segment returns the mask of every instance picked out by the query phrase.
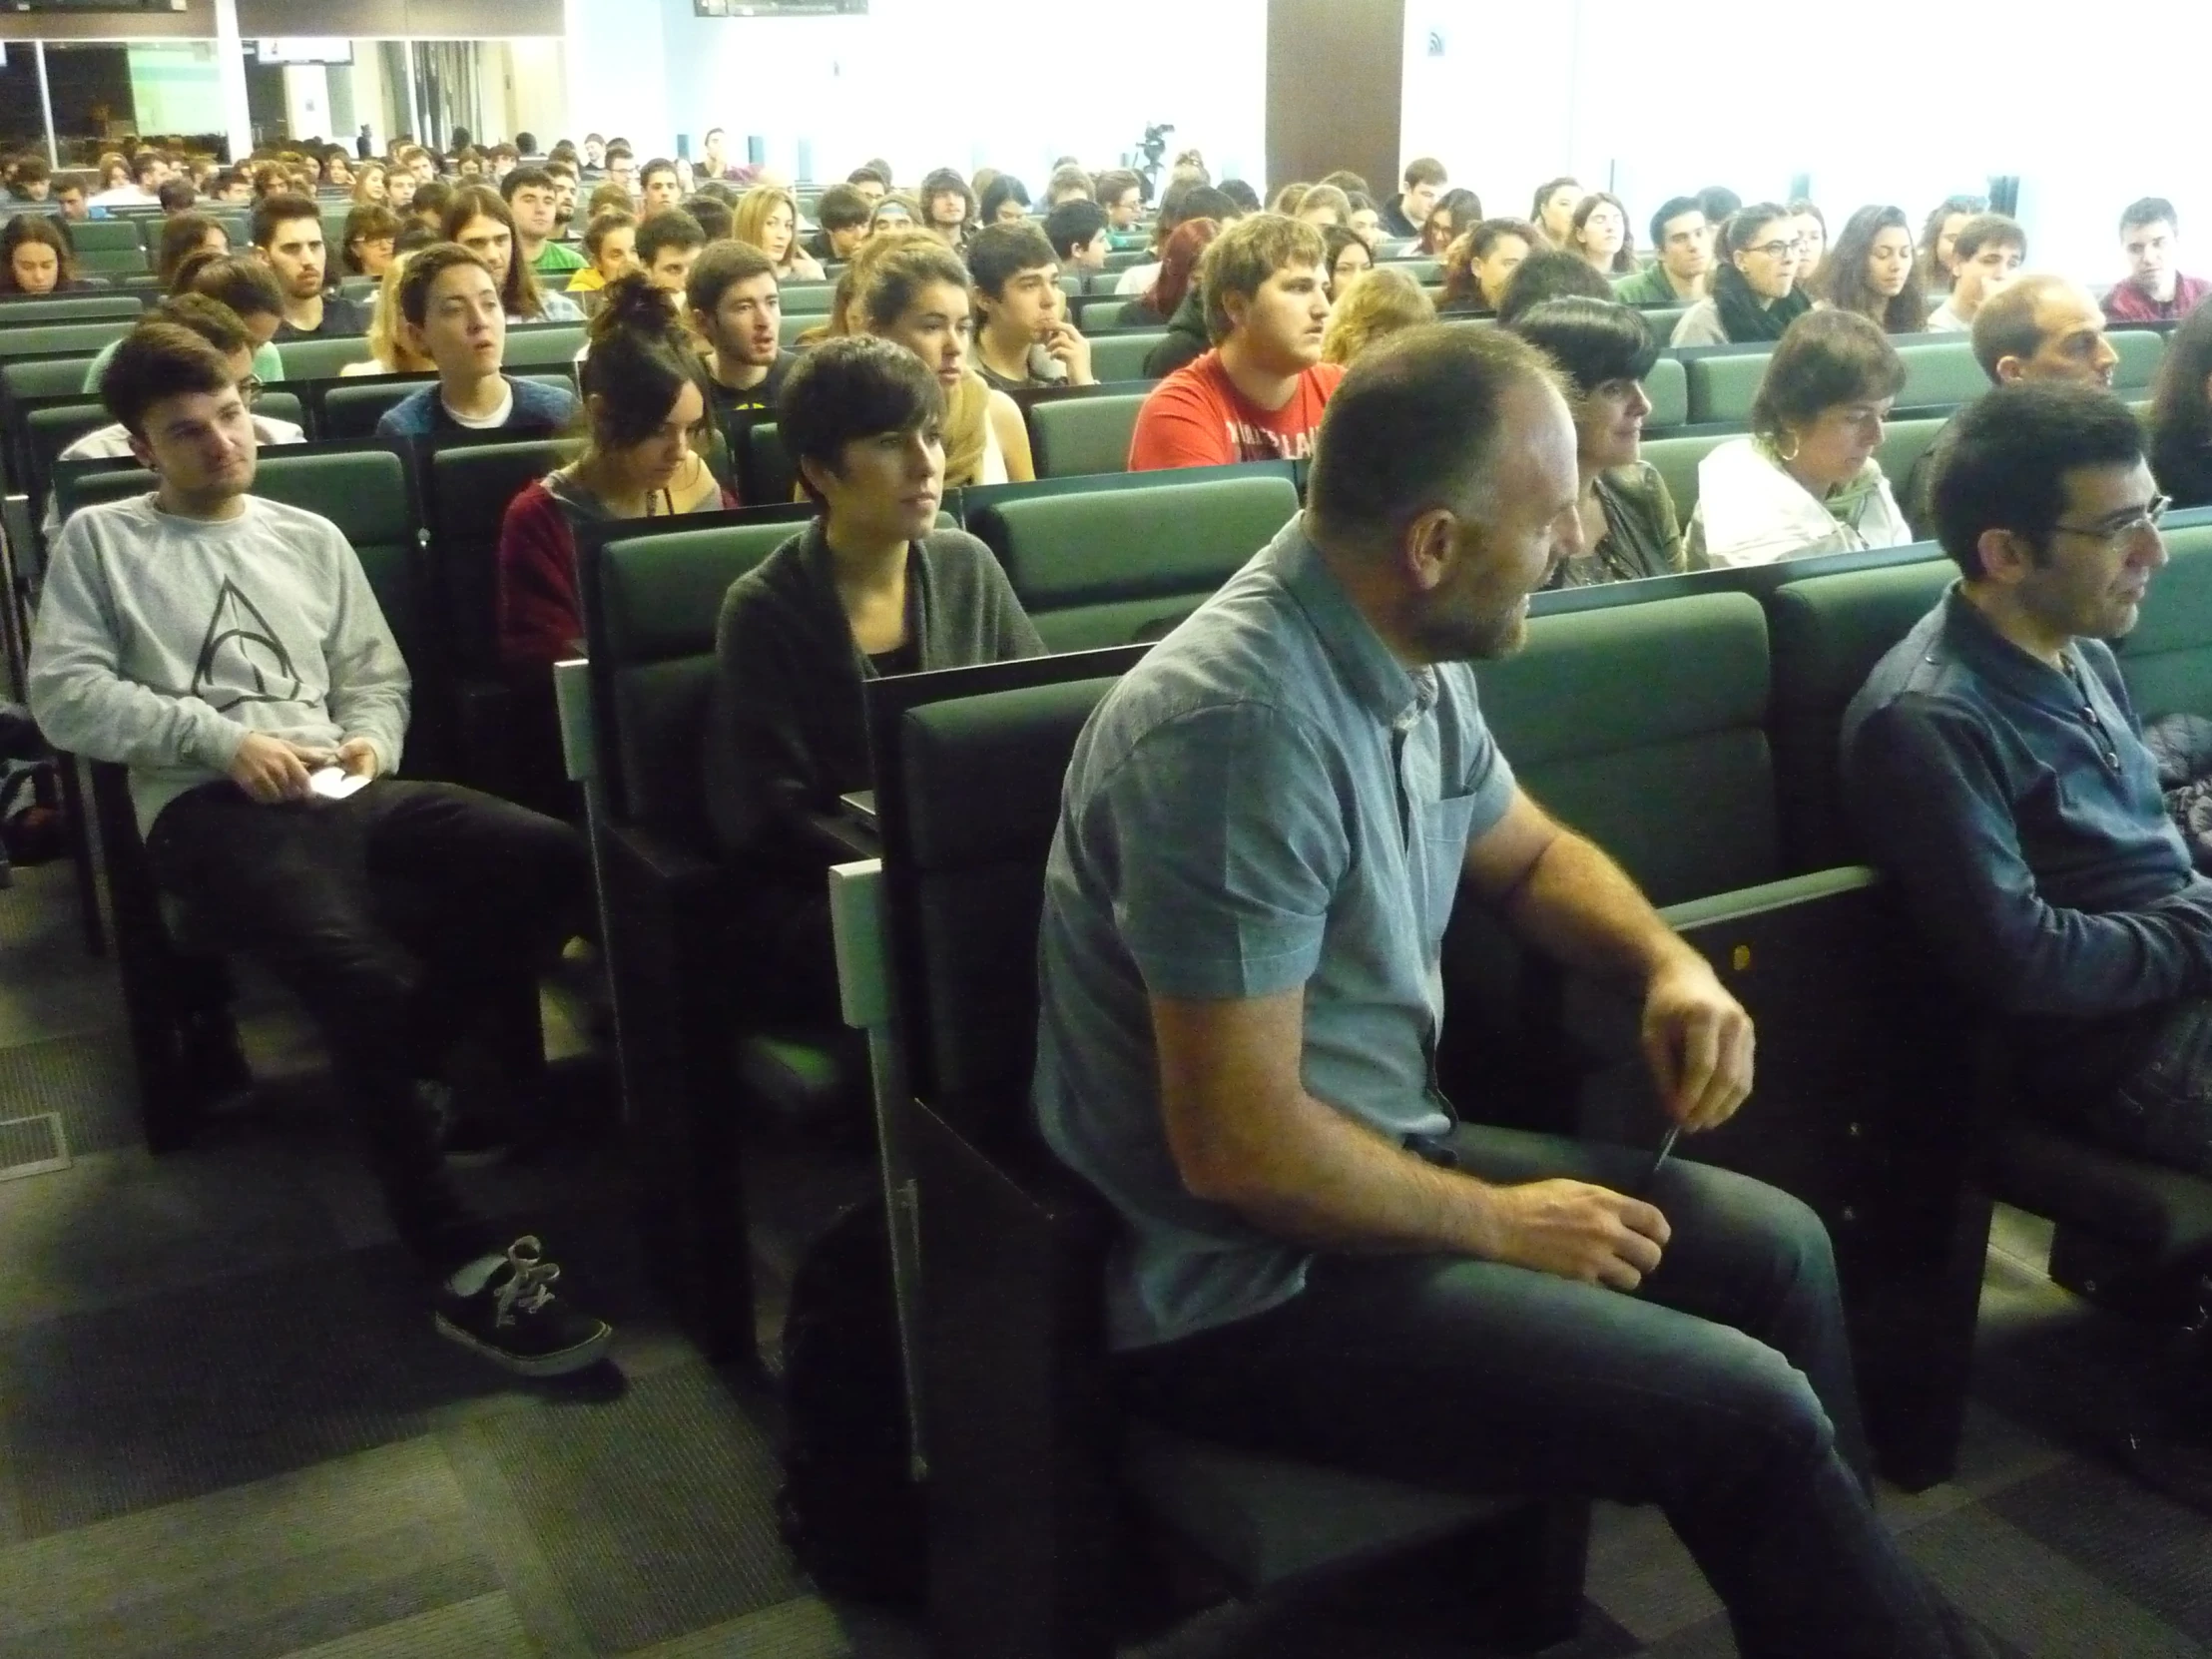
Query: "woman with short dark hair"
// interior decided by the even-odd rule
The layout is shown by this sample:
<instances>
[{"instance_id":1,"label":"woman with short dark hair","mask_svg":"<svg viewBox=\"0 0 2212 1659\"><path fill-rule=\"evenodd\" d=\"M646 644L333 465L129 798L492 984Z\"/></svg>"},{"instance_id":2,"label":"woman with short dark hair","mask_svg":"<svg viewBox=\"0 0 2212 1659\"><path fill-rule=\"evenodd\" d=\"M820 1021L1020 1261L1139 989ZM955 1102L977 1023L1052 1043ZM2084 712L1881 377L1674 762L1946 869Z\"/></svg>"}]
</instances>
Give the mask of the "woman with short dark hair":
<instances>
[{"instance_id":1,"label":"woman with short dark hair","mask_svg":"<svg viewBox=\"0 0 2212 1659\"><path fill-rule=\"evenodd\" d=\"M1907 371L1896 349L1871 319L1855 311L1827 309L1798 318L1772 353L1752 410L1750 435L1726 441L1707 454L1699 467L1699 496L1689 535L1689 558L1715 565L1759 565L1782 559L1904 545L1915 539L1875 455Z\"/></svg>"},{"instance_id":2,"label":"woman with short dark hair","mask_svg":"<svg viewBox=\"0 0 2212 1659\"><path fill-rule=\"evenodd\" d=\"M1577 296L1545 300L1516 317L1510 329L1546 352L1568 379L1577 438L1578 501L1576 542L1553 576L1551 586L1575 586L1669 574L1687 568L1677 507L1658 471L1640 458L1641 429L1653 406L1642 385L1660 351L1641 312L1616 301Z\"/></svg>"},{"instance_id":3,"label":"woman with short dark hair","mask_svg":"<svg viewBox=\"0 0 2212 1659\"><path fill-rule=\"evenodd\" d=\"M2212 305L2201 305L2169 337L2155 386L2148 421L2152 436L2151 461L2158 484L2178 508L2212 505Z\"/></svg>"},{"instance_id":4,"label":"woman with short dark hair","mask_svg":"<svg viewBox=\"0 0 2212 1659\"><path fill-rule=\"evenodd\" d=\"M1748 205L1731 217L1718 234L1710 296L1687 309L1678 320L1669 342L1676 346L1779 340L1792 324L1812 308L1812 298L1796 283L1803 250L1791 210L1777 202Z\"/></svg>"},{"instance_id":5,"label":"woman with short dark hair","mask_svg":"<svg viewBox=\"0 0 2212 1659\"><path fill-rule=\"evenodd\" d=\"M836 813L840 796L872 787L862 687L873 678L1043 655L1045 648L989 548L961 530L936 527L946 481L943 387L911 350L887 340L859 334L826 341L795 365L778 403L778 431L818 517L727 590L717 626L718 668L704 758L705 792L718 840L741 877L738 918L750 959L765 967L759 988L783 1015L834 1022L836 987L825 871L837 858L816 822Z\"/></svg>"},{"instance_id":6,"label":"woman with short dark hair","mask_svg":"<svg viewBox=\"0 0 2212 1659\"><path fill-rule=\"evenodd\" d=\"M1887 334L1926 332L1929 308L1925 289L1914 277L1915 254L1910 227L1902 208L1874 205L1855 211L1829 253L1817 291L1823 304L1865 315Z\"/></svg>"}]
</instances>

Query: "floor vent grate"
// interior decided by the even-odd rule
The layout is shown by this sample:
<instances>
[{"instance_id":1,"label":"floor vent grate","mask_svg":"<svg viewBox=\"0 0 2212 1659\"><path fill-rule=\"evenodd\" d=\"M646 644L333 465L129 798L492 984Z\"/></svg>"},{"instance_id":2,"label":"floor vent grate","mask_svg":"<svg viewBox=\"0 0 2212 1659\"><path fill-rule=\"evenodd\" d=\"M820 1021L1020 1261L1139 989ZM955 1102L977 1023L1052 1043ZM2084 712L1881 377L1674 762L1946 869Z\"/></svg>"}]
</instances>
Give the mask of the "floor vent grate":
<instances>
[{"instance_id":1,"label":"floor vent grate","mask_svg":"<svg viewBox=\"0 0 2212 1659\"><path fill-rule=\"evenodd\" d=\"M52 1113L23 1118L0 1121L0 1182L54 1172L70 1167L71 1160L60 1114Z\"/></svg>"}]
</instances>

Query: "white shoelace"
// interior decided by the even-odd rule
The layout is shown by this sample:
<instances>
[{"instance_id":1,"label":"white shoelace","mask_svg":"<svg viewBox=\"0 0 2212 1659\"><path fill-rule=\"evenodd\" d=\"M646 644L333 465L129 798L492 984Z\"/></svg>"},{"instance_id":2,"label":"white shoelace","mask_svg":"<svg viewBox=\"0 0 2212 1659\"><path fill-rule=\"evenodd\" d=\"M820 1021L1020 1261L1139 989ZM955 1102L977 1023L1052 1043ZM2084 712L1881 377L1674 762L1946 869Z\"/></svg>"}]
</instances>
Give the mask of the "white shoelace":
<instances>
[{"instance_id":1,"label":"white shoelace","mask_svg":"<svg viewBox=\"0 0 2212 1659\"><path fill-rule=\"evenodd\" d=\"M497 1287L495 1325L501 1328L513 1323L516 1312L536 1315L552 1298L552 1286L560 1274L559 1265L543 1260L541 1242L536 1236L524 1236L508 1247L504 1257L510 1272L508 1279Z\"/></svg>"}]
</instances>

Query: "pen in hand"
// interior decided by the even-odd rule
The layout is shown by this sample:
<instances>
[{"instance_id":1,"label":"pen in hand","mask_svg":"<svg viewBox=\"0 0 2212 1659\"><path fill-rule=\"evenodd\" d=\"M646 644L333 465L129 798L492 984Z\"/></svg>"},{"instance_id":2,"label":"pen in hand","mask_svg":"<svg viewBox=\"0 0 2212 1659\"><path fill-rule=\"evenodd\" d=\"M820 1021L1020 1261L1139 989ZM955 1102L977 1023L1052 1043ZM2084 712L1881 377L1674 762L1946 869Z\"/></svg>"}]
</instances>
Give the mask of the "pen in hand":
<instances>
[{"instance_id":1,"label":"pen in hand","mask_svg":"<svg viewBox=\"0 0 2212 1659\"><path fill-rule=\"evenodd\" d=\"M1633 1197L1642 1198L1647 1196L1652 1185L1670 1156L1681 1132L1681 1127L1678 1122L1669 1127L1650 1166L1636 1188Z\"/></svg>"}]
</instances>

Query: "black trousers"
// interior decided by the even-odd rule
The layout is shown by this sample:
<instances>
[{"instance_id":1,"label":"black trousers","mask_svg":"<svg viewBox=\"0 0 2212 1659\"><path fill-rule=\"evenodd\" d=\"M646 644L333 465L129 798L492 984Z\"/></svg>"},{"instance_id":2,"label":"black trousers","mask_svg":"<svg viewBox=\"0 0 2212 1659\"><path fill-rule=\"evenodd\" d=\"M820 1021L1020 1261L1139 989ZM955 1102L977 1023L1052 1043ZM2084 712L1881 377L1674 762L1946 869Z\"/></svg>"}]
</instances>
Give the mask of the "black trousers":
<instances>
[{"instance_id":1,"label":"black trousers","mask_svg":"<svg viewBox=\"0 0 2212 1659\"><path fill-rule=\"evenodd\" d=\"M343 801L257 805L228 781L202 786L167 805L153 825L146 846L156 880L190 908L195 932L220 948L259 956L300 998L325 1044L340 1095L364 1135L371 1165L401 1240L434 1272L445 1273L488 1250L493 1241L450 1182L414 1087L466 1033L507 1031L501 1061L525 1089L544 1062L538 1042L513 1036L516 1022L498 1015L533 993L536 970L578 926L588 909L589 856L580 836L566 825L497 799L443 784L383 778Z\"/></svg>"}]
</instances>

